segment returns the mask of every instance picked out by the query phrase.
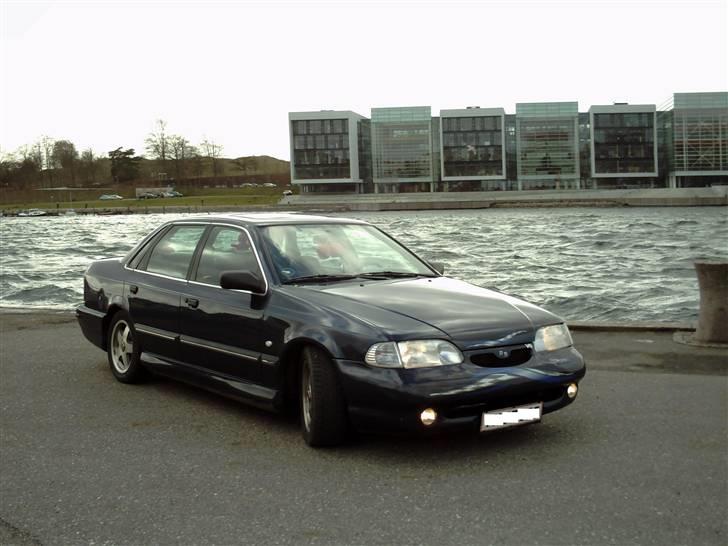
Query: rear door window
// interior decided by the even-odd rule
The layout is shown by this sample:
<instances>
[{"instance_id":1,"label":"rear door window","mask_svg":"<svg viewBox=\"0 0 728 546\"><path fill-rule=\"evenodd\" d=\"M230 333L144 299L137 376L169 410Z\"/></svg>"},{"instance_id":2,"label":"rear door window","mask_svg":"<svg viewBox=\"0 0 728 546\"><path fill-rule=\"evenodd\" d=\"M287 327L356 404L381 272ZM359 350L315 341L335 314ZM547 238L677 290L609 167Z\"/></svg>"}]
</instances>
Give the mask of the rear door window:
<instances>
[{"instance_id":1,"label":"rear door window","mask_svg":"<svg viewBox=\"0 0 728 546\"><path fill-rule=\"evenodd\" d=\"M147 272L159 274L175 278L185 279L197 245L206 227L199 225L184 226L180 225L172 228L159 240L152 251L145 268Z\"/></svg>"}]
</instances>

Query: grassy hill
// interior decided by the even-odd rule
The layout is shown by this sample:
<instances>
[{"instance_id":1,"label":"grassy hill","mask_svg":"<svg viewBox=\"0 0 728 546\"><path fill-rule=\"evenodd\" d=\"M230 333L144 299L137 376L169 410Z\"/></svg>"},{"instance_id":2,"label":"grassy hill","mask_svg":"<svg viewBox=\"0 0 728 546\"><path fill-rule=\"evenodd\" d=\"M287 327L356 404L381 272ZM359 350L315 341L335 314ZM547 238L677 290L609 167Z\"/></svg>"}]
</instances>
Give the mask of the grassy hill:
<instances>
[{"instance_id":1,"label":"grassy hill","mask_svg":"<svg viewBox=\"0 0 728 546\"><path fill-rule=\"evenodd\" d=\"M234 195L242 194L253 202L257 201L254 195L265 196L264 202L273 201L290 183L290 162L265 155L233 158L218 158L215 167L211 158L196 158L186 161L181 165L170 160L164 161L140 159L140 177L136 180L116 184L111 178L109 159L100 159L97 171L92 179L77 176L73 182L61 172L44 171L37 176L37 180L26 183L21 187L0 187L0 203L3 207L22 208L36 205L48 208L75 201L87 203L97 200L101 194L117 194L127 198L135 198L135 188L173 186L187 196L202 197L208 195L222 198L219 194ZM274 183L276 188L262 188L263 183ZM67 186L70 190L48 190Z\"/></svg>"}]
</instances>

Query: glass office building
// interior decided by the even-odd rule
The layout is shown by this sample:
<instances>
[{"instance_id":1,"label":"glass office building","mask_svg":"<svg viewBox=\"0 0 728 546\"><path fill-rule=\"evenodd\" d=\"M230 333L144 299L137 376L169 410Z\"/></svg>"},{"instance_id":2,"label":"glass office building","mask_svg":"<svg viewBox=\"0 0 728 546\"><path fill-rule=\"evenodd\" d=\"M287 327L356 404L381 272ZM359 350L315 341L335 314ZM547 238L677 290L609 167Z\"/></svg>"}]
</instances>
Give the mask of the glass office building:
<instances>
[{"instance_id":1,"label":"glass office building","mask_svg":"<svg viewBox=\"0 0 728 546\"><path fill-rule=\"evenodd\" d=\"M591 176L595 182L593 187L627 187L636 185L636 179L641 179L645 185L654 186L658 171L656 105L640 105L614 104L616 105L592 106L589 111L590 137L590 154Z\"/></svg>"},{"instance_id":2,"label":"glass office building","mask_svg":"<svg viewBox=\"0 0 728 546\"><path fill-rule=\"evenodd\" d=\"M373 108L371 116L372 170L375 192L424 191L432 191L435 178L433 170L433 141L431 108L426 107Z\"/></svg>"},{"instance_id":3,"label":"glass office building","mask_svg":"<svg viewBox=\"0 0 728 546\"><path fill-rule=\"evenodd\" d=\"M298 185L303 193L315 192L358 193L365 191L366 179L362 179L360 171L361 123L367 119L351 111L322 111L318 112L289 112L289 130L291 146L291 174L292 184Z\"/></svg>"},{"instance_id":4,"label":"glass office building","mask_svg":"<svg viewBox=\"0 0 728 546\"><path fill-rule=\"evenodd\" d=\"M728 92L716 92L712 93L674 93L671 124L672 128L672 156L670 178L670 185L677 187L701 186L717 182L725 184L728 176Z\"/></svg>"},{"instance_id":5,"label":"glass office building","mask_svg":"<svg viewBox=\"0 0 728 546\"><path fill-rule=\"evenodd\" d=\"M441 154L440 161L442 182L446 184L445 189L461 189L467 181L468 189L504 189L502 183L506 178L505 113L502 108L489 109L476 107L464 109L440 111L440 126Z\"/></svg>"},{"instance_id":6,"label":"glass office building","mask_svg":"<svg viewBox=\"0 0 728 546\"><path fill-rule=\"evenodd\" d=\"M580 177L578 102L553 102L551 103L517 103L516 108L517 159L518 189L553 189L578 188Z\"/></svg>"},{"instance_id":7,"label":"glass office building","mask_svg":"<svg viewBox=\"0 0 728 546\"><path fill-rule=\"evenodd\" d=\"M683 187L728 184L728 92L708 93L675 93L671 103L657 111L656 105L631 105L624 103L592 106L587 112L578 112L578 102L517 103L515 114L507 114L503 108L471 108L440 110L440 116L431 116L431 107L372 108L370 119L350 111L293 112L289 114L292 183L303 192L358 193L433 191L455 191Z\"/></svg>"}]
</instances>

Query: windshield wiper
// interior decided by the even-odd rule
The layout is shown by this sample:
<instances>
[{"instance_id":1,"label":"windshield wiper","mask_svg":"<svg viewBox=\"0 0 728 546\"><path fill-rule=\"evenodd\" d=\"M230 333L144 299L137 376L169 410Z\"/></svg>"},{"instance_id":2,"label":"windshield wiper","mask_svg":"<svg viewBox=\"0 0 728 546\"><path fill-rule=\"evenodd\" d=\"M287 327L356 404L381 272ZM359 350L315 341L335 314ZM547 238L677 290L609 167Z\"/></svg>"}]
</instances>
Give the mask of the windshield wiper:
<instances>
[{"instance_id":1,"label":"windshield wiper","mask_svg":"<svg viewBox=\"0 0 728 546\"><path fill-rule=\"evenodd\" d=\"M284 284L298 284L310 282L316 283L317 282L334 282L354 279L358 277L357 275L346 275L324 274L319 274L317 275L313 275L294 277L281 282Z\"/></svg>"},{"instance_id":2,"label":"windshield wiper","mask_svg":"<svg viewBox=\"0 0 728 546\"><path fill-rule=\"evenodd\" d=\"M361 273L357 276L364 278L404 278L427 277L433 277L434 275L409 272L393 271L377 271L375 272L369 272Z\"/></svg>"}]
</instances>

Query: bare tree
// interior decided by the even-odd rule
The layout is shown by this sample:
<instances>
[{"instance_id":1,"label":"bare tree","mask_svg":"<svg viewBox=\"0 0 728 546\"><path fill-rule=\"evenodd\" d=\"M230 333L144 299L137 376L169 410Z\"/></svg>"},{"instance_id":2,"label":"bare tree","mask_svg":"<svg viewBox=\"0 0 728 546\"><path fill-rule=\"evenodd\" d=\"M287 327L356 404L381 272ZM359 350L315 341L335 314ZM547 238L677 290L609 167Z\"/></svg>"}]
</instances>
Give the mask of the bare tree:
<instances>
[{"instance_id":1,"label":"bare tree","mask_svg":"<svg viewBox=\"0 0 728 546\"><path fill-rule=\"evenodd\" d=\"M92 149L90 148L83 151L80 157L81 171L87 183L94 183L96 180L96 175L99 167L98 163L99 159L95 155Z\"/></svg>"},{"instance_id":2,"label":"bare tree","mask_svg":"<svg viewBox=\"0 0 728 546\"><path fill-rule=\"evenodd\" d=\"M48 185L52 187L54 180L53 147L55 142L53 138L43 135L37 143L38 151L40 158L40 162L46 175L48 181Z\"/></svg>"},{"instance_id":3,"label":"bare tree","mask_svg":"<svg viewBox=\"0 0 728 546\"><path fill-rule=\"evenodd\" d=\"M162 167L168 158L170 149L170 135L166 133L167 123L163 120L160 119L155 122L156 130L149 134L145 140L146 152L151 155L153 159L156 159L162 161Z\"/></svg>"},{"instance_id":4,"label":"bare tree","mask_svg":"<svg viewBox=\"0 0 728 546\"><path fill-rule=\"evenodd\" d=\"M60 140L53 143L52 162L54 168L60 167L63 171L64 174L69 172L72 185L75 184L76 165L79 155L73 143L67 140Z\"/></svg>"},{"instance_id":5,"label":"bare tree","mask_svg":"<svg viewBox=\"0 0 728 546\"><path fill-rule=\"evenodd\" d=\"M178 180L185 178L186 174L187 163L197 152L196 148L190 145L189 141L179 135L171 135L169 138L169 145L171 158L173 159L175 168L175 178Z\"/></svg>"},{"instance_id":6,"label":"bare tree","mask_svg":"<svg viewBox=\"0 0 728 546\"><path fill-rule=\"evenodd\" d=\"M212 164L213 176L217 177L219 172L220 164L219 166L219 161L222 152L223 146L215 143L205 138L201 144L201 146L204 156L209 158Z\"/></svg>"},{"instance_id":7,"label":"bare tree","mask_svg":"<svg viewBox=\"0 0 728 546\"><path fill-rule=\"evenodd\" d=\"M42 167L42 147L37 143L32 145L24 145L20 147L13 153L0 153L0 190L7 187L20 188L37 186Z\"/></svg>"}]
</instances>

